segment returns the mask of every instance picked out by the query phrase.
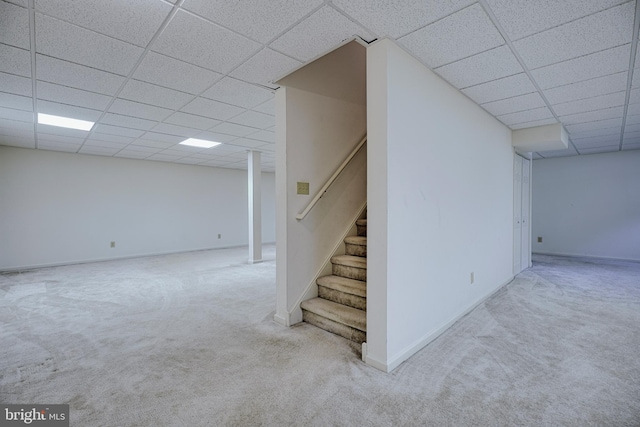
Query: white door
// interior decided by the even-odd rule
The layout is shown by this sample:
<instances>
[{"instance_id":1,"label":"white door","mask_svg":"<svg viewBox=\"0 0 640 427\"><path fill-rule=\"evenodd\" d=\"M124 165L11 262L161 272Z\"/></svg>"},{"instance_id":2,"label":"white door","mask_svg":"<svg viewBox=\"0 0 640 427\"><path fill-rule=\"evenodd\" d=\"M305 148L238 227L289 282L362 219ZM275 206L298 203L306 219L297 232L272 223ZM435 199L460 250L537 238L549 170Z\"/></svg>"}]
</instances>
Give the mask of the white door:
<instances>
[{"instance_id":1,"label":"white door","mask_svg":"<svg viewBox=\"0 0 640 427\"><path fill-rule=\"evenodd\" d=\"M513 214L514 218L513 222L514 226L513 235L513 275L517 274L522 270L521 266L522 240L522 226L521 222L522 218L522 168L523 160L519 155L514 155L514 199Z\"/></svg>"},{"instance_id":2,"label":"white door","mask_svg":"<svg viewBox=\"0 0 640 427\"><path fill-rule=\"evenodd\" d=\"M526 159L522 159L522 171L521 212L521 265L520 267L522 271L530 266L531 249L530 246L530 179L530 161Z\"/></svg>"}]
</instances>

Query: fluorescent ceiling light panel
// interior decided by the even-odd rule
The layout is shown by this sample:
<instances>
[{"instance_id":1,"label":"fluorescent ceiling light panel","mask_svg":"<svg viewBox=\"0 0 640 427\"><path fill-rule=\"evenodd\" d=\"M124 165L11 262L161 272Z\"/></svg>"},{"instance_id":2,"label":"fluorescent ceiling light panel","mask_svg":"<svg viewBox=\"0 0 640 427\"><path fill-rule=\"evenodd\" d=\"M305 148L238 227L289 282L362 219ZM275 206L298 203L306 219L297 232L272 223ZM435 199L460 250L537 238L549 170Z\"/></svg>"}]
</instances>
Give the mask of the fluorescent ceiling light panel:
<instances>
[{"instance_id":1,"label":"fluorescent ceiling light panel","mask_svg":"<svg viewBox=\"0 0 640 427\"><path fill-rule=\"evenodd\" d=\"M38 123L41 124L49 125L80 130L86 131L90 131L94 124L94 122L87 121L52 115L40 113L38 113Z\"/></svg>"},{"instance_id":2,"label":"fluorescent ceiling light panel","mask_svg":"<svg viewBox=\"0 0 640 427\"><path fill-rule=\"evenodd\" d=\"M179 143L180 145L184 145L203 148L210 148L221 144L222 143L192 138L190 138L186 140Z\"/></svg>"}]
</instances>

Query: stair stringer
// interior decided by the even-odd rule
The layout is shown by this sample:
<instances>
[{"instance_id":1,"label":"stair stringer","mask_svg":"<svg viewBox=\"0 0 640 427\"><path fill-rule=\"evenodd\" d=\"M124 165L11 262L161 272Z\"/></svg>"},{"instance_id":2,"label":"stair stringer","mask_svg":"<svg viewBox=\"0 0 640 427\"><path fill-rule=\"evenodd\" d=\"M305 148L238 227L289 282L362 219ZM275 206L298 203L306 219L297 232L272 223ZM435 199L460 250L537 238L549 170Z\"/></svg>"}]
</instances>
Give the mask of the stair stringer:
<instances>
[{"instance_id":1,"label":"stair stringer","mask_svg":"<svg viewBox=\"0 0 640 427\"><path fill-rule=\"evenodd\" d=\"M340 238L338 243L326 258L320 268L305 289L301 296L292 307L287 310L289 318L289 325L293 325L302 322L303 318L302 311L300 306L303 301L318 297L318 286L316 282L319 277L332 274L332 268L331 257L338 255L344 255L346 251L344 241L346 237L357 235L356 221L363 218L367 209L366 201L362 207L351 221L349 226Z\"/></svg>"}]
</instances>

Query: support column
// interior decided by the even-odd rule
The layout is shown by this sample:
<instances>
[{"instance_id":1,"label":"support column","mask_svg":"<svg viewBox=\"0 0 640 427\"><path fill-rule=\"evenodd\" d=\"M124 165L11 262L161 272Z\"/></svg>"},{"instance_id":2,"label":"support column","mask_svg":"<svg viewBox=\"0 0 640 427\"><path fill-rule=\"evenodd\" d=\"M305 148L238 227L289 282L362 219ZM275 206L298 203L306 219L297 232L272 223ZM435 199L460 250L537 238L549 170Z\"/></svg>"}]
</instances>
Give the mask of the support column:
<instances>
[{"instance_id":1,"label":"support column","mask_svg":"<svg viewBox=\"0 0 640 427\"><path fill-rule=\"evenodd\" d=\"M261 153L257 151L248 151L248 204L249 248L249 263L256 263L262 261L262 243L261 214Z\"/></svg>"}]
</instances>

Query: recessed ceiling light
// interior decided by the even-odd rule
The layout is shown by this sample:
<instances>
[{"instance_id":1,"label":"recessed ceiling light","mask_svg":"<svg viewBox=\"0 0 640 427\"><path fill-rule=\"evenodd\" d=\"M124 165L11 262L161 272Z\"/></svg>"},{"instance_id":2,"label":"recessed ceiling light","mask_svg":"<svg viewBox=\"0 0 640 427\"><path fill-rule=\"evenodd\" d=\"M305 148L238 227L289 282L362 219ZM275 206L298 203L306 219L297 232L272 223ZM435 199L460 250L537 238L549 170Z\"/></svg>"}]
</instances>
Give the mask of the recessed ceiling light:
<instances>
[{"instance_id":1,"label":"recessed ceiling light","mask_svg":"<svg viewBox=\"0 0 640 427\"><path fill-rule=\"evenodd\" d=\"M210 148L221 144L222 143L192 138L190 138L186 140L179 143L180 145L184 145L203 148Z\"/></svg>"},{"instance_id":2,"label":"recessed ceiling light","mask_svg":"<svg viewBox=\"0 0 640 427\"><path fill-rule=\"evenodd\" d=\"M90 131L94 124L94 122L87 121L52 115L40 113L38 113L38 123L41 124L49 125L80 130L86 131Z\"/></svg>"}]
</instances>

